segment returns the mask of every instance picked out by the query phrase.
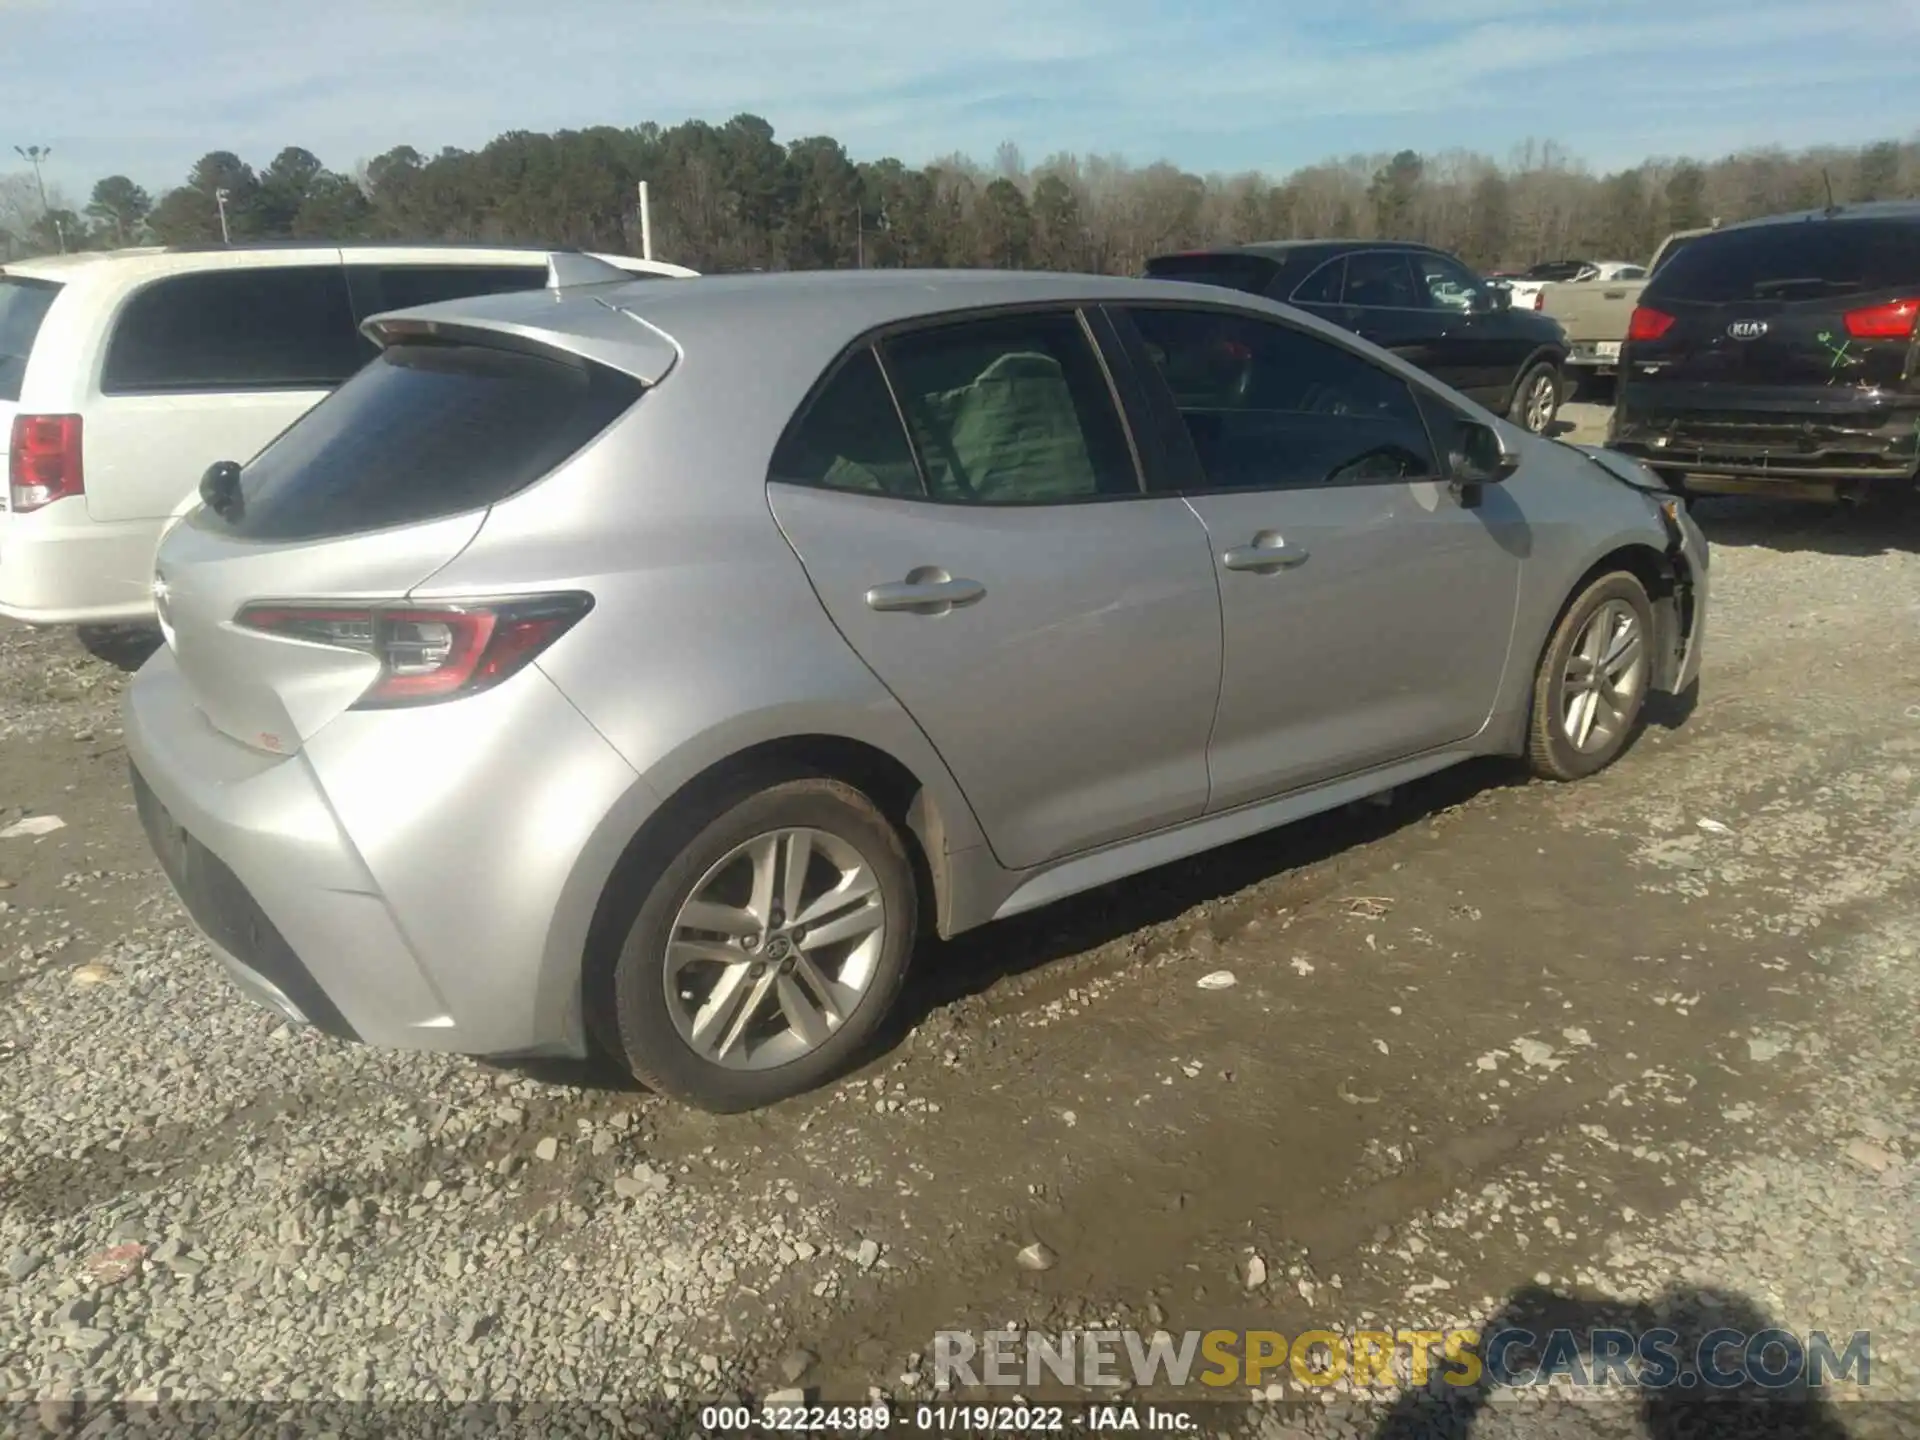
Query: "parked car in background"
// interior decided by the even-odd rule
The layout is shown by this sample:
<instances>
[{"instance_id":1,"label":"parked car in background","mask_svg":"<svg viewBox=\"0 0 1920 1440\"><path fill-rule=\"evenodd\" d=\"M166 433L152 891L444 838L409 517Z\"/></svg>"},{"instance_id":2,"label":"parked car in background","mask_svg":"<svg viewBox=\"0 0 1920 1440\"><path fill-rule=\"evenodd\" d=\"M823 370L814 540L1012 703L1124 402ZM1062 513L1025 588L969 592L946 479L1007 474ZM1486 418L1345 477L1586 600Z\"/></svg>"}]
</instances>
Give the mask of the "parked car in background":
<instances>
[{"instance_id":1,"label":"parked car in background","mask_svg":"<svg viewBox=\"0 0 1920 1440\"><path fill-rule=\"evenodd\" d=\"M215 459L249 458L375 353L355 327L370 314L463 296L544 286L548 276L547 252L522 247L294 245L150 248L44 257L0 266L0 435L7 436L8 489L0 516L0 615L33 623L108 624L152 620L152 557L165 520ZM695 272L665 263L611 256L604 258L631 276L686 277Z\"/></svg>"},{"instance_id":2,"label":"parked car in background","mask_svg":"<svg viewBox=\"0 0 1920 1440\"><path fill-rule=\"evenodd\" d=\"M1283 301L1356 333L1401 356L1453 388L1536 434L1550 431L1563 396L1561 368L1566 356L1565 338L1556 321L1511 309L1506 295L1449 253L1417 244L1375 241L1299 241L1267 243L1166 255L1148 261L1148 277L1211 284Z\"/></svg>"},{"instance_id":3,"label":"parked car in background","mask_svg":"<svg viewBox=\"0 0 1920 1440\"><path fill-rule=\"evenodd\" d=\"M1598 262L1587 260L1560 260L1542 262L1517 273L1501 276L1516 309L1541 309L1540 296L1546 287L1600 274L1605 267L1619 268L1625 262Z\"/></svg>"},{"instance_id":4,"label":"parked car in background","mask_svg":"<svg viewBox=\"0 0 1920 1440\"><path fill-rule=\"evenodd\" d=\"M1650 690L1687 686L1700 663L1708 555L1683 506L1633 461L1521 435L1416 369L1294 309L1215 288L1103 277L866 270L743 277L460 300L369 321L382 354L241 470L218 469L157 558L165 643L130 684L124 726L141 816L175 888L240 986L285 1015L364 1042L499 1055L582 1054L592 1037L656 1089L714 1109L746 1109L816 1085L861 1054L887 1014L923 933L954 934L1358 798L1480 754L1517 754L1555 780L1595 774L1626 746Z\"/></svg>"},{"instance_id":5,"label":"parked car in background","mask_svg":"<svg viewBox=\"0 0 1920 1440\"><path fill-rule=\"evenodd\" d=\"M1621 267L1613 274L1596 274L1545 286L1539 292L1539 308L1562 325L1567 334L1569 347L1567 366L1576 373L1608 375L1616 371L1632 311L1651 275L1699 236L1711 233L1711 227L1680 231L1665 238L1648 267Z\"/></svg>"},{"instance_id":6,"label":"parked car in background","mask_svg":"<svg viewBox=\"0 0 1920 1440\"><path fill-rule=\"evenodd\" d=\"M1654 274L1631 318L1608 444L1659 468L1677 488L1854 500L1882 492L1913 493L1920 459L1920 201L1897 201L1845 206L1728 226L1697 239Z\"/></svg>"}]
</instances>

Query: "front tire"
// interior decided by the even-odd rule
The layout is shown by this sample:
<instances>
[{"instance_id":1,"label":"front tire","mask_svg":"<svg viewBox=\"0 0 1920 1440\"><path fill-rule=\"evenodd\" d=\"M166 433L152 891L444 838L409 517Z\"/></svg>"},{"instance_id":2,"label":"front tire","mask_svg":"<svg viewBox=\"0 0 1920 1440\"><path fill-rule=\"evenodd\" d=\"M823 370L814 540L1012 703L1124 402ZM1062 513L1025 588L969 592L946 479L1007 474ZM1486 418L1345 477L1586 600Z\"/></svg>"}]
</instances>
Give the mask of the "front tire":
<instances>
[{"instance_id":1,"label":"front tire","mask_svg":"<svg viewBox=\"0 0 1920 1440\"><path fill-rule=\"evenodd\" d=\"M653 1089L702 1109L725 1113L754 1109L803 1092L831 1078L865 1049L899 994L918 930L918 895L914 871L901 835L866 795L835 779L809 778L775 784L718 805L659 873L637 915L615 966L614 993L619 1048L634 1075Z\"/></svg>"},{"instance_id":2,"label":"front tire","mask_svg":"<svg viewBox=\"0 0 1920 1440\"><path fill-rule=\"evenodd\" d=\"M1549 433L1557 416L1562 396L1562 383L1556 368L1548 361L1539 361L1524 372L1515 388L1508 419L1532 433L1544 435Z\"/></svg>"},{"instance_id":3,"label":"front tire","mask_svg":"<svg viewBox=\"0 0 1920 1440\"><path fill-rule=\"evenodd\" d=\"M1534 686L1528 753L1532 773L1546 780L1569 781L1587 777L1609 766L1626 746L1641 717L1652 677L1653 612L1644 585L1630 573L1617 570L1594 579L1567 607L1541 659Z\"/></svg>"}]
</instances>

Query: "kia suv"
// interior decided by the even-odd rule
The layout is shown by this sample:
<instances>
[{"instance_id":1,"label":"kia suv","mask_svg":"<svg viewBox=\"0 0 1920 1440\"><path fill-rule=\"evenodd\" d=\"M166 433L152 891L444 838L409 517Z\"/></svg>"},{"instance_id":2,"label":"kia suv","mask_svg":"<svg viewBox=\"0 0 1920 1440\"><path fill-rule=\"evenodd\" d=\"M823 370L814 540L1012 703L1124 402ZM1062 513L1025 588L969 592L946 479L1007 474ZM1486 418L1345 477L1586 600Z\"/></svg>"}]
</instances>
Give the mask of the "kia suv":
<instances>
[{"instance_id":1,"label":"kia suv","mask_svg":"<svg viewBox=\"0 0 1920 1440\"><path fill-rule=\"evenodd\" d=\"M1621 361L1621 378L1608 444L1659 469L1676 488L1831 500L1913 490L1920 459L1920 361L1915 318L1920 317L1920 201L1854 205L1733 225L1700 236L1655 272L1632 315Z\"/></svg>"}]
</instances>

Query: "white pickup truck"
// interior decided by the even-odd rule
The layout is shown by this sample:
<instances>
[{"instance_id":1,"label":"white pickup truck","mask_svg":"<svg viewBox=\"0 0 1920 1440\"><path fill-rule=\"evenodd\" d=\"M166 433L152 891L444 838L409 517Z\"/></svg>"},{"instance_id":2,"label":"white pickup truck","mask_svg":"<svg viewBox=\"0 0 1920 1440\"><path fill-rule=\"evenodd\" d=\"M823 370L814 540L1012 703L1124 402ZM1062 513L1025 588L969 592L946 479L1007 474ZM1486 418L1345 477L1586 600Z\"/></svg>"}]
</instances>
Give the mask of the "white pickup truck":
<instances>
[{"instance_id":1,"label":"white pickup truck","mask_svg":"<svg viewBox=\"0 0 1920 1440\"><path fill-rule=\"evenodd\" d=\"M1567 366L1596 375L1611 374L1617 367L1633 310L1652 275L1685 244L1715 227L1674 232L1664 240L1647 267L1620 267L1613 274L1584 276L1542 287L1536 307L1560 322L1568 338Z\"/></svg>"},{"instance_id":2,"label":"white pickup truck","mask_svg":"<svg viewBox=\"0 0 1920 1440\"><path fill-rule=\"evenodd\" d=\"M1543 297L1547 289L1557 284L1582 282L1593 280L1642 279L1649 273L1645 268L1629 262L1613 261L1565 260L1542 262L1517 275L1500 277L1509 290L1513 309L1544 309Z\"/></svg>"}]
</instances>

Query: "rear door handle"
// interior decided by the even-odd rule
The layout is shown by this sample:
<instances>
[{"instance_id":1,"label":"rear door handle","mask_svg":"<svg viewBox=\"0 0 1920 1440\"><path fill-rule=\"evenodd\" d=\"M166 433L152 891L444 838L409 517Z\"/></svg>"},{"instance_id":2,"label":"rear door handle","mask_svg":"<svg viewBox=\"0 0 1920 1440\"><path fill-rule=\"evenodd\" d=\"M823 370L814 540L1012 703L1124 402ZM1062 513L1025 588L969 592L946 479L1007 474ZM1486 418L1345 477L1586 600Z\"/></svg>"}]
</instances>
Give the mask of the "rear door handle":
<instances>
[{"instance_id":1,"label":"rear door handle","mask_svg":"<svg viewBox=\"0 0 1920 1440\"><path fill-rule=\"evenodd\" d=\"M897 612L930 615L945 614L955 608L975 603L987 593L983 584L974 580L954 577L936 567L922 567L910 572L904 581L883 583L868 589L865 597L868 607L877 612Z\"/></svg>"},{"instance_id":2,"label":"rear door handle","mask_svg":"<svg viewBox=\"0 0 1920 1440\"><path fill-rule=\"evenodd\" d=\"M1260 531L1249 545L1229 549L1221 556L1221 563L1229 570L1268 574L1298 566L1309 558L1309 552L1303 548L1287 544L1277 531Z\"/></svg>"}]
</instances>

